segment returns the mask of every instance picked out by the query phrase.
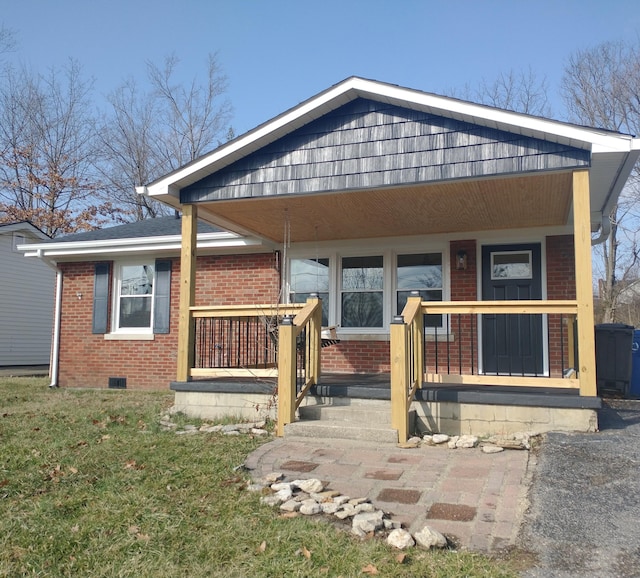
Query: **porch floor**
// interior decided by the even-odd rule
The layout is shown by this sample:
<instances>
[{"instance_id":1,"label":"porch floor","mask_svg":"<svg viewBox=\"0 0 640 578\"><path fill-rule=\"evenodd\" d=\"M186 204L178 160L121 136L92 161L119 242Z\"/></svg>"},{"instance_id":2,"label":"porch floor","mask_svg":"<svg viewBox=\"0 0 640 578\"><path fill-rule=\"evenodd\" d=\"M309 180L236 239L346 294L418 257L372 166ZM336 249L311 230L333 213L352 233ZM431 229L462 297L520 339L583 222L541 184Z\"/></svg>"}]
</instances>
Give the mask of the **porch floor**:
<instances>
[{"instance_id":1,"label":"porch floor","mask_svg":"<svg viewBox=\"0 0 640 578\"><path fill-rule=\"evenodd\" d=\"M416 392L415 401L442 402L488 405L502 405L532 407L599 409L602 404L600 397L580 396L578 390L569 388L521 387L458 385L435 385L426 383ZM324 397L341 397L367 399L390 400L390 377L389 373L363 374L325 373L321 375L320 383L310 389L309 395ZM276 380L267 378L221 377L209 379L199 379L186 382L172 382L170 386L173 391L224 393L273 393L276 387Z\"/></svg>"}]
</instances>

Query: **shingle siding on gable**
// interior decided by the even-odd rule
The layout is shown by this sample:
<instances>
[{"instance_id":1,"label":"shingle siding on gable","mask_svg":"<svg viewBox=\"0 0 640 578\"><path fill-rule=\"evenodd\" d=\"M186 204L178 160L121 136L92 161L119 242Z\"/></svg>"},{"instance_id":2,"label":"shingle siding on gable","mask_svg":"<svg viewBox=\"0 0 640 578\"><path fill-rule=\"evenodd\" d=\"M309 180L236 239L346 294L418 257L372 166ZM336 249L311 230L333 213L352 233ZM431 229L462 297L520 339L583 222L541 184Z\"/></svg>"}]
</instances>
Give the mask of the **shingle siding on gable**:
<instances>
[{"instance_id":1,"label":"shingle siding on gable","mask_svg":"<svg viewBox=\"0 0 640 578\"><path fill-rule=\"evenodd\" d=\"M527 137L365 99L358 99L312 122L275 142L182 190L181 203L204 201L379 187L472 177L589 166L589 151Z\"/></svg>"}]
</instances>

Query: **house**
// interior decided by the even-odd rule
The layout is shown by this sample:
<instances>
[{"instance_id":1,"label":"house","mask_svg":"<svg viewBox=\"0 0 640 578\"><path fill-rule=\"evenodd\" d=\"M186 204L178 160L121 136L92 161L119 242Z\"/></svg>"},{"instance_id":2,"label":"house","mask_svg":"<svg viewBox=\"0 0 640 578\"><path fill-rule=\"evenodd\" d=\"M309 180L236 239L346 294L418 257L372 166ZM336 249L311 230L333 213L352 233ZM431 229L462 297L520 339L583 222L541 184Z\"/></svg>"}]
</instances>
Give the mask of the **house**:
<instances>
[{"instance_id":1,"label":"house","mask_svg":"<svg viewBox=\"0 0 640 578\"><path fill-rule=\"evenodd\" d=\"M114 241L102 252L94 245L71 256L73 239L39 245L40 255L57 260L65 275L60 336L60 385L106 385L108 377L127 377L127 386L163 386L170 373L177 407L193 415L251 412L277 404L278 432L282 435L305 406L339 398L376 400L388 407L399 441L406 439L412 410L423 427L441 431L485 433L523 429L595 430L599 403L595 375L591 245L606 239L608 217L640 153L640 141L627 135L534 117L354 77L340 83L206 155L137 190L182 212L180 237L145 249L139 240ZM228 245L203 247L202 222L219 228ZM150 295L145 266L156 266Z\"/></svg>"},{"instance_id":2,"label":"house","mask_svg":"<svg viewBox=\"0 0 640 578\"><path fill-rule=\"evenodd\" d=\"M40 243L49 237L27 221L0 225L0 266L3 272L0 288L0 367L48 365L50 356L55 273L45 263L35 260L25 260L17 247L34 243Z\"/></svg>"}]
</instances>

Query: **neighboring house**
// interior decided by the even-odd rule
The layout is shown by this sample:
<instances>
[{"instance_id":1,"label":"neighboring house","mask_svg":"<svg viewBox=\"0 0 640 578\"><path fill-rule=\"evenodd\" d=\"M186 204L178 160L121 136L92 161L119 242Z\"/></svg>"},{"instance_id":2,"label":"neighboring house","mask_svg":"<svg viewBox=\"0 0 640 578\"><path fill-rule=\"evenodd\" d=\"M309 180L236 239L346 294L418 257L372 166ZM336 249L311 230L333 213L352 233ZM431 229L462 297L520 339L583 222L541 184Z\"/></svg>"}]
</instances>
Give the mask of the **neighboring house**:
<instances>
[{"instance_id":1,"label":"neighboring house","mask_svg":"<svg viewBox=\"0 0 640 578\"><path fill-rule=\"evenodd\" d=\"M609 215L639 155L639 141L626 135L534 117L358 78L350 78L138 191L182 211L181 238L146 246L137 239L110 240L87 236L83 250L74 249L79 237L39 245L40 255L56 260L64 275L60 340L60 385L108 385L108 377L127 377L127 387L164 387L170 378L178 407L191 414L205 416L271 406L276 380L280 435L295 418L296 407L319 400L302 395L387 399L400 440L406 438L408 406L416 409L422 424L436 430L485 432L521 429L595 429L598 403L595 376L591 244L605 239ZM202 221L236 233L225 246L203 246ZM152 291L144 265L156 267ZM371 373L379 374L376 384L366 385Z\"/></svg>"},{"instance_id":2,"label":"neighboring house","mask_svg":"<svg viewBox=\"0 0 640 578\"><path fill-rule=\"evenodd\" d=\"M3 272L0 284L0 366L21 366L48 365L51 351L51 331L53 315L55 280L55 272L42 261L24 259L23 254L18 250L18 246L44 242L49 237L28 222L21 222L11 224L0 225L0 266Z\"/></svg>"}]
</instances>

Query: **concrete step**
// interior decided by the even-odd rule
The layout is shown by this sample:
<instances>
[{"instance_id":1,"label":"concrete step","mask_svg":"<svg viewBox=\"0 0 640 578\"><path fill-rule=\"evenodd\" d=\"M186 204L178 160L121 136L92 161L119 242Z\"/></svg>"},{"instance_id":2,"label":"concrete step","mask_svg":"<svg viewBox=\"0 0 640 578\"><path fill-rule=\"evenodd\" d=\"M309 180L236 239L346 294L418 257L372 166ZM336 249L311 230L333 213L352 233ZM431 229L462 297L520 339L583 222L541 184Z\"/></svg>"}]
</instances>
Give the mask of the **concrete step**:
<instances>
[{"instance_id":1,"label":"concrete step","mask_svg":"<svg viewBox=\"0 0 640 578\"><path fill-rule=\"evenodd\" d=\"M350 400L338 398L334 398L331 402L305 405L299 408L299 420L294 423L285 426L285 437L344 439L367 441L373 441L381 443L398 443L398 437L397 430L391 428L391 409L389 401L371 400ZM413 431L413 426L415 422L415 411L411 411L409 417L410 431Z\"/></svg>"},{"instance_id":2,"label":"concrete step","mask_svg":"<svg viewBox=\"0 0 640 578\"><path fill-rule=\"evenodd\" d=\"M370 427L366 427L360 424L350 424L342 421L322 420L311 420L309 421L298 421L285 426L284 434L286 438L312 438L317 440L330 439L342 439L368 441L381 443L398 444L398 439L397 430L389 428L378 427L374 428Z\"/></svg>"},{"instance_id":3,"label":"concrete step","mask_svg":"<svg viewBox=\"0 0 640 578\"><path fill-rule=\"evenodd\" d=\"M319 421L331 420L337 422L343 422L351 424L362 424L370 426L372 424L378 424L382 426L390 426L391 420L391 409L389 404L387 403L384 408L371 407L358 405L354 406L350 405L328 405L324 404L301 406L299 409L300 420L321 420Z\"/></svg>"}]
</instances>

